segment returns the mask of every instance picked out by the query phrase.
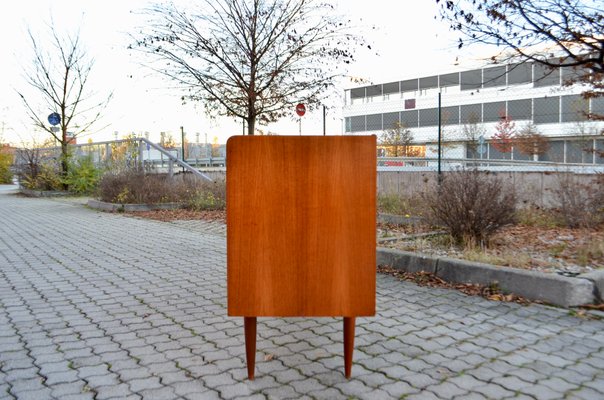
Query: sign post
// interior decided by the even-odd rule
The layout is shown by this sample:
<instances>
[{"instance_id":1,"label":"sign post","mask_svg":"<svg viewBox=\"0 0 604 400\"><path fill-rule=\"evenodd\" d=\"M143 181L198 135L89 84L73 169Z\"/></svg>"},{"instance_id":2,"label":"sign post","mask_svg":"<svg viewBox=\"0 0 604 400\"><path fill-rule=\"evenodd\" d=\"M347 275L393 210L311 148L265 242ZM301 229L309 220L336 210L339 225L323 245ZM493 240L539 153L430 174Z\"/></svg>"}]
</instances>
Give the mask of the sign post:
<instances>
[{"instance_id":1,"label":"sign post","mask_svg":"<svg viewBox=\"0 0 604 400\"><path fill-rule=\"evenodd\" d=\"M53 126L54 126L58 125L61 121L61 117L58 113L54 112L48 116L48 122Z\"/></svg>"},{"instance_id":2,"label":"sign post","mask_svg":"<svg viewBox=\"0 0 604 400\"><path fill-rule=\"evenodd\" d=\"M301 136L301 117L305 115L306 109L304 104L303 103L299 103L296 107L296 112L299 117L299 133Z\"/></svg>"}]
</instances>

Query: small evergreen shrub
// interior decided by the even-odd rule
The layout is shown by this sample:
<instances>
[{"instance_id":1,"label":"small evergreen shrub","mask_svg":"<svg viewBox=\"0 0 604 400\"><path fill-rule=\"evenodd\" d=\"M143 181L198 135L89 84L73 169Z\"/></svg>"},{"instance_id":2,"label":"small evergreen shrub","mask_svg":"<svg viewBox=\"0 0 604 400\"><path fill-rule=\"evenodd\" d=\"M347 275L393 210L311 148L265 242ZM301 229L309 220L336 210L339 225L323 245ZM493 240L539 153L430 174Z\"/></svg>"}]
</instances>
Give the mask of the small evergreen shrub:
<instances>
[{"instance_id":1,"label":"small evergreen shrub","mask_svg":"<svg viewBox=\"0 0 604 400\"><path fill-rule=\"evenodd\" d=\"M95 166L91 157L84 157L73 160L70 159L68 173L63 182L68 185L69 191L78 194L92 194L96 189L101 177L101 170Z\"/></svg>"},{"instance_id":2,"label":"small evergreen shrub","mask_svg":"<svg viewBox=\"0 0 604 400\"><path fill-rule=\"evenodd\" d=\"M49 160L40 163L33 168L31 168L23 174L21 183L25 188L33 190L50 191L58 191L63 189L63 183L56 162Z\"/></svg>"},{"instance_id":3,"label":"small evergreen shrub","mask_svg":"<svg viewBox=\"0 0 604 400\"><path fill-rule=\"evenodd\" d=\"M11 172L11 167L13 163L13 155L5 151L0 150L0 184L8 184L12 183L13 175L12 170Z\"/></svg>"}]
</instances>

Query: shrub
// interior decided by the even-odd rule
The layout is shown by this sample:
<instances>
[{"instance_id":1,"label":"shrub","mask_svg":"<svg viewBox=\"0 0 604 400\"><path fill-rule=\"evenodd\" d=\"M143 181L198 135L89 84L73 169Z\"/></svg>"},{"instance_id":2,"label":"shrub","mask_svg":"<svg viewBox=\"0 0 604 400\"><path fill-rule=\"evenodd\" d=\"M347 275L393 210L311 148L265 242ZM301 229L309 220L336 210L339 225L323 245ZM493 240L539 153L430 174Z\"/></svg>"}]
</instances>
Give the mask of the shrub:
<instances>
[{"instance_id":1,"label":"shrub","mask_svg":"<svg viewBox=\"0 0 604 400\"><path fill-rule=\"evenodd\" d=\"M225 208L226 204L226 187L224 182L216 182L212 183L203 183L197 186L185 203L185 207L194 211L207 210L220 210Z\"/></svg>"},{"instance_id":2,"label":"shrub","mask_svg":"<svg viewBox=\"0 0 604 400\"><path fill-rule=\"evenodd\" d=\"M459 170L445 174L440 184L424 192L423 197L429 212L428 216L432 223L440 225L446 228L457 243L464 245L488 245L489 238L500 228L514 221L516 197L514 189L495 176L476 170Z\"/></svg>"},{"instance_id":3,"label":"shrub","mask_svg":"<svg viewBox=\"0 0 604 400\"><path fill-rule=\"evenodd\" d=\"M593 227L598 225L604 221L604 174L597 175L587 182L581 182L575 174L569 173L558 174L557 187L552 190L556 209L561 218L567 226L572 228L589 227Z\"/></svg>"},{"instance_id":4,"label":"shrub","mask_svg":"<svg viewBox=\"0 0 604 400\"><path fill-rule=\"evenodd\" d=\"M158 175L147 175L143 173L134 171L125 171L116 173L108 173L104 174L99 183L99 196L100 200L108 202L126 204L151 204L164 203L174 201L167 177Z\"/></svg>"},{"instance_id":5,"label":"shrub","mask_svg":"<svg viewBox=\"0 0 604 400\"><path fill-rule=\"evenodd\" d=\"M378 203L378 211L383 213L399 215L404 215L409 213L409 202L400 195L393 193L387 193L389 194L378 195L377 201Z\"/></svg>"},{"instance_id":6,"label":"shrub","mask_svg":"<svg viewBox=\"0 0 604 400\"><path fill-rule=\"evenodd\" d=\"M172 202L182 203L187 208L194 210L223 209L226 201L226 188L224 182L209 183L201 181L197 178L188 174L176 176L172 178L164 175L149 174L133 171L124 171L120 172L107 173L100 179L98 194L101 201L124 204L154 204Z\"/></svg>"},{"instance_id":7,"label":"shrub","mask_svg":"<svg viewBox=\"0 0 604 400\"><path fill-rule=\"evenodd\" d=\"M550 209L546 209L533 205L529 205L517 210L516 215L517 224L533 227L548 228L552 228L564 226L563 222L557 213Z\"/></svg>"},{"instance_id":8,"label":"shrub","mask_svg":"<svg viewBox=\"0 0 604 400\"><path fill-rule=\"evenodd\" d=\"M69 191L78 194L90 194L96 189L101 176L101 170L96 167L93 162L92 157L83 157L74 160L70 159L68 173L63 182L68 185Z\"/></svg>"},{"instance_id":9,"label":"shrub","mask_svg":"<svg viewBox=\"0 0 604 400\"><path fill-rule=\"evenodd\" d=\"M30 171L35 171L35 173L25 173L22 178L22 185L27 189L48 191L63 190L63 183L56 162L48 160L40 163L35 166L35 168L30 168Z\"/></svg>"},{"instance_id":10,"label":"shrub","mask_svg":"<svg viewBox=\"0 0 604 400\"><path fill-rule=\"evenodd\" d=\"M12 183L13 175L11 170L11 166L13 163L13 155L5 151L0 150L0 184L8 184Z\"/></svg>"}]
</instances>

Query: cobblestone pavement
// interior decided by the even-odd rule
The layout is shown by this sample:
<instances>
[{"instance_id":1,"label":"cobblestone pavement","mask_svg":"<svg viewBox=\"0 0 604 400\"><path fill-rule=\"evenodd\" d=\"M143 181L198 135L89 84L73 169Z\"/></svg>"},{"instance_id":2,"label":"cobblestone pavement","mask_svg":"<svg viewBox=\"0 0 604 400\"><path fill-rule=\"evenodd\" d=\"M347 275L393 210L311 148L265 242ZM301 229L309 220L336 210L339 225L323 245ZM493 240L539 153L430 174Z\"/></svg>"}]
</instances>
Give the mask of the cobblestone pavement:
<instances>
[{"instance_id":1,"label":"cobblestone pavement","mask_svg":"<svg viewBox=\"0 0 604 400\"><path fill-rule=\"evenodd\" d=\"M226 317L225 240L224 229L203 230L203 224L171 224L90 210L75 202L17 197L0 190L0 399L235 399L305 399L452 399L515 398L526 399L604 399L604 322L575 317L569 310L493 302L447 290L420 287L386 276L378 275L377 316L358 319L352 379L346 380L343 375L341 320L330 318L308 319L259 318L256 381L246 381L242 319Z\"/></svg>"}]
</instances>

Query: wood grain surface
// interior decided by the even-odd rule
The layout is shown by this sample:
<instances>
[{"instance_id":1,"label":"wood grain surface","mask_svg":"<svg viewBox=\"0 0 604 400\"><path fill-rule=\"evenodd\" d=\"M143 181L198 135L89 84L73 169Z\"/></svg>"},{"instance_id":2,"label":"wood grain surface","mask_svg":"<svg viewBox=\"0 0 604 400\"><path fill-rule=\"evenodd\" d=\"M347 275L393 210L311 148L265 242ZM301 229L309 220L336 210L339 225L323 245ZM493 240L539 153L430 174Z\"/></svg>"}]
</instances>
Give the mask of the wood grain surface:
<instances>
[{"instance_id":1,"label":"wood grain surface","mask_svg":"<svg viewBox=\"0 0 604 400\"><path fill-rule=\"evenodd\" d=\"M376 136L261 136L236 136L229 139L227 145L227 273L228 315L233 316L369 316L375 314L376 239Z\"/></svg>"}]
</instances>

